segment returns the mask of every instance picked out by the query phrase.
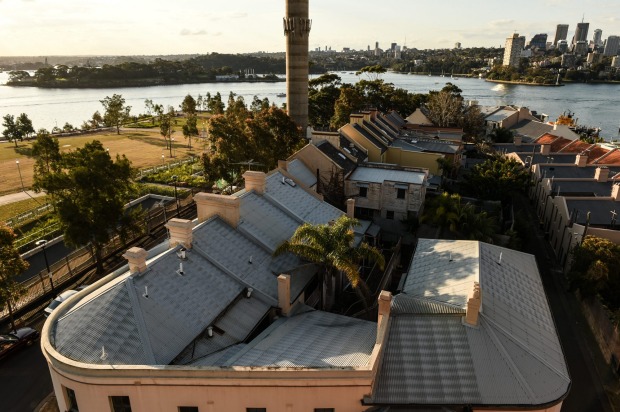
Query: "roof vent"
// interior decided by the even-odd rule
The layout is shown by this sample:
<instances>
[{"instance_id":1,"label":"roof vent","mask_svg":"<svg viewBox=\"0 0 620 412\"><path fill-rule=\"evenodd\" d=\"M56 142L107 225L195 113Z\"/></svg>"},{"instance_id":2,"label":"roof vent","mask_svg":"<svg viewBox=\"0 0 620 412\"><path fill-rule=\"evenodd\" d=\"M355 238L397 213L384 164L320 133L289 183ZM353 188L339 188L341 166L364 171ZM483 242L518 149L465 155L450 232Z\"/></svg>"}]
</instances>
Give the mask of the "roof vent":
<instances>
[{"instance_id":1,"label":"roof vent","mask_svg":"<svg viewBox=\"0 0 620 412\"><path fill-rule=\"evenodd\" d=\"M296 184L292 179L288 178L284 178L284 182L292 187L296 187Z\"/></svg>"},{"instance_id":2,"label":"roof vent","mask_svg":"<svg viewBox=\"0 0 620 412\"><path fill-rule=\"evenodd\" d=\"M177 250L177 255L181 260L185 260L187 259L186 254L187 249L184 247L182 247L178 252Z\"/></svg>"},{"instance_id":3,"label":"roof vent","mask_svg":"<svg viewBox=\"0 0 620 412\"><path fill-rule=\"evenodd\" d=\"M184 275L183 266L182 262L179 263L179 269L175 272L179 275L182 276Z\"/></svg>"},{"instance_id":4,"label":"roof vent","mask_svg":"<svg viewBox=\"0 0 620 412\"><path fill-rule=\"evenodd\" d=\"M108 355L105 350L105 348L106 347L102 346L102 350L101 352L100 359L104 361L108 359Z\"/></svg>"},{"instance_id":5,"label":"roof vent","mask_svg":"<svg viewBox=\"0 0 620 412\"><path fill-rule=\"evenodd\" d=\"M500 252L499 258L497 262L500 266L502 263L502 256L503 252Z\"/></svg>"},{"instance_id":6,"label":"roof vent","mask_svg":"<svg viewBox=\"0 0 620 412\"><path fill-rule=\"evenodd\" d=\"M253 256L251 255L248 260L248 263L251 264L253 263Z\"/></svg>"},{"instance_id":7,"label":"roof vent","mask_svg":"<svg viewBox=\"0 0 620 412\"><path fill-rule=\"evenodd\" d=\"M345 160L346 160L346 156L341 153L338 153L338 156Z\"/></svg>"},{"instance_id":8,"label":"roof vent","mask_svg":"<svg viewBox=\"0 0 620 412\"><path fill-rule=\"evenodd\" d=\"M452 262L453 261L452 254L450 251L449 256L449 262Z\"/></svg>"},{"instance_id":9,"label":"roof vent","mask_svg":"<svg viewBox=\"0 0 620 412\"><path fill-rule=\"evenodd\" d=\"M149 286L145 285L145 289L143 295L142 295L143 297L148 299L149 295L148 297L148 287Z\"/></svg>"},{"instance_id":10,"label":"roof vent","mask_svg":"<svg viewBox=\"0 0 620 412\"><path fill-rule=\"evenodd\" d=\"M207 329L207 333L208 337L213 337L213 327L211 326L210 325Z\"/></svg>"},{"instance_id":11,"label":"roof vent","mask_svg":"<svg viewBox=\"0 0 620 412\"><path fill-rule=\"evenodd\" d=\"M246 290L246 298L250 298L253 292L253 288L249 287Z\"/></svg>"}]
</instances>

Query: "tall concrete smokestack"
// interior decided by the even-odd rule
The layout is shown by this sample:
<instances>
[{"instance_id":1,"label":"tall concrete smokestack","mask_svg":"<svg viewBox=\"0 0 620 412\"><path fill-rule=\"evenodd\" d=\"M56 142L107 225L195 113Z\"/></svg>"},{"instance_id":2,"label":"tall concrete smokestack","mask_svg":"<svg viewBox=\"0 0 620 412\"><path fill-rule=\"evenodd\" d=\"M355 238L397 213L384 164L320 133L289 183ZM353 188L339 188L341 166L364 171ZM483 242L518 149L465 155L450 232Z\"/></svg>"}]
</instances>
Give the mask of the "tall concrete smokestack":
<instances>
[{"instance_id":1,"label":"tall concrete smokestack","mask_svg":"<svg viewBox=\"0 0 620 412\"><path fill-rule=\"evenodd\" d=\"M301 127L304 134L308 125L308 87L309 65L308 53L309 43L309 34L311 27L311 21L309 17L309 0L286 0L286 15L284 19L284 33L286 37L286 68L287 90L287 108L289 116Z\"/></svg>"}]
</instances>

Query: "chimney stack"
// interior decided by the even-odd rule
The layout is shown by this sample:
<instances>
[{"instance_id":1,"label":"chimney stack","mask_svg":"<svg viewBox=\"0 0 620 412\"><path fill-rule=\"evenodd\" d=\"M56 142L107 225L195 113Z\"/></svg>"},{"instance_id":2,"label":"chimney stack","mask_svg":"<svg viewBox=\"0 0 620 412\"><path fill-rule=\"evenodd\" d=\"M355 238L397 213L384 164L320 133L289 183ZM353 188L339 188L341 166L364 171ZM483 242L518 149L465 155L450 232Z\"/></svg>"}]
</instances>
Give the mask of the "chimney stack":
<instances>
[{"instance_id":1,"label":"chimney stack","mask_svg":"<svg viewBox=\"0 0 620 412\"><path fill-rule=\"evenodd\" d=\"M551 149L551 145L549 144L541 144L540 149L540 153L543 155L549 155Z\"/></svg>"},{"instance_id":2,"label":"chimney stack","mask_svg":"<svg viewBox=\"0 0 620 412\"><path fill-rule=\"evenodd\" d=\"M280 274L277 279L278 283L278 304L281 310L282 316L287 316L290 312L291 308L291 304L290 300L291 298L290 285L290 275L286 274Z\"/></svg>"},{"instance_id":3,"label":"chimney stack","mask_svg":"<svg viewBox=\"0 0 620 412\"><path fill-rule=\"evenodd\" d=\"M588 159L588 155L585 153L581 153L576 156L575 164L579 167L586 167L587 165Z\"/></svg>"},{"instance_id":4,"label":"chimney stack","mask_svg":"<svg viewBox=\"0 0 620 412\"><path fill-rule=\"evenodd\" d=\"M516 134L513 138L514 145L517 146L521 146L522 144L522 136L516 136Z\"/></svg>"},{"instance_id":5,"label":"chimney stack","mask_svg":"<svg viewBox=\"0 0 620 412\"><path fill-rule=\"evenodd\" d=\"M472 326L477 326L479 322L479 314L482 302L481 299L481 291L480 286L478 282L474 282L474 287L473 292L467 302L466 314L464 320L465 324Z\"/></svg>"},{"instance_id":6,"label":"chimney stack","mask_svg":"<svg viewBox=\"0 0 620 412\"><path fill-rule=\"evenodd\" d=\"M383 342L384 335L387 330L387 323L389 319L391 310L392 295L391 292L383 290L380 294L378 298L378 314L377 329L377 333L376 344Z\"/></svg>"},{"instance_id":7,"label":"chimney stack","mask_svg":"<svg viewBox=\"0 0 620 412\"><path fill-rule=\"evenodd\" d=\"M218 216L235 228L238 226L240 215L239 206L240 208L240 198L235 196L229 196L210 193L204 193L202 192L195 195L194 199L197 205L198 221L202 222L216 216Z\"/></svg>"},{"instance_id":8,"label":"chimney stack","mask_svg":"<svg viewBox=\"0 0 620 412\"><path fill-rule=\"evenodd\" d=\"M354 218L355 210L355 199L351 198L349 199L347 199L346 204L347 209L346 213L348 217L353 218Z\"/></svg>"},{"instance_id":9,"label":"chimney stack","mask_svg":"<svg viewBox=\"0 0 620 412\"><path fill-rule=\"evenodd\" d=\"M603 182L603 183L608 181L609 173L609 168L605 166L600 166L596 168L595 173L595 180L598 182Z\"/></svg>"},{"instance_id":10,"label":"chimney stack","mask_svg":"<svg viewBox=\"0 0 620 412\"><path fill-rule=\"evenodd\" d=\"M243 175L245 182L245 188L247 191L254 190L257 194L261 194L261 195L265 193L266 185L266 175L264 172L256 171L246 171Z\"/></svg>"},{"instance_id":11,"label":"chimney stack","mask_svg":"<svg viewBox=\"0 0 620 412\"><path fill-rule=\"evenodd\" d=\"M169 230L170 240L170 248L174 247L179 244L183 246L187 249L191 249L193 240L193 224L191 220L183 219L173 218L164 226Z\"/></svg>"},{"instance_id":12,"label":"chimney stack","mask_svg":"<svg viewBox=\"0 0 620 412\"><path fill-rule=\"evenodd\" d=\"M147 268L146 263L146 258L148 253L145 249L137 247L132 247L125 252L122 256L127 259L129 267L130 274L134 274L141 273L145 272Z\"/></svg>"},{"instance_id":13,"label":"chimney stack","mask_svg":"<svg viewBox=\"0 0 620 412\"><path fill-rule=\"evenodd\" d=\"M309 48L309 36L312 22L309 16L309 0L286 0L286 7L284 21L284 34L286 38L286 94L288 114L301 129L304 134L307 132L308 116Z\"/></svg>"}]
</instances>

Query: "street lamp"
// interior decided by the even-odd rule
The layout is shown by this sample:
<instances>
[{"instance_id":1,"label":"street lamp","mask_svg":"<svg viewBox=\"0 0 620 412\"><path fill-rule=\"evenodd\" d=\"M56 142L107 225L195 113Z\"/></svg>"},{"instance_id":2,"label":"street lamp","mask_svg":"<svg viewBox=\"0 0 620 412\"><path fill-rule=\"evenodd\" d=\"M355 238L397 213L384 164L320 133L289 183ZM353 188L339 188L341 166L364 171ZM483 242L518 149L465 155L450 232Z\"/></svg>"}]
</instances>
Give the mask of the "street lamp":
<instances>
[{"instance_id":1,"label":"street lamp","mask_svg":"<svg viewBox=\"0 0 620 412\"><path fill-rule=\"evenodd\" d=\"M161 159L162 157L162 163L165 168L165 156L162 152Z\"/></svg>"},{"instance_id":2,"label":"street lamp","mask_svg":"<svg viewBox=\"0 0 620 412\"><path fill-rule=\"evenodd\" d=\"M177 184L178 176L173 174L172 179L174 186L174 190L175 200L177 212L177 217L178 217L180 213L179 210L179 206L177 194Z\"/></svg>"},{"instance_id":3,"label":"street lamp","mask_svg":"<svg viewBox=\"0 0 620 412\"><path fill-rule=\"evenodd\" d=\"M45 247L48 242L47 240L43 239L41 239L35 243L37 247L38 245L42 249L44 256L44 258L49 279L52 293L54 292L53 274L50 270L50 269L47 256Z\"/></svg>"},{"instance_id":4,"label":"street lamp","mask_svg":"<svg viewBox=\"0 0 620 412\"><path fill-rule=\"evenodd\" d=\"M22 176L20 166L19 167L20 163L19 160L16 160L16 163L20 179L22 190L23 191L25 192L25 190Z\"/></svg>"}]
</instances>

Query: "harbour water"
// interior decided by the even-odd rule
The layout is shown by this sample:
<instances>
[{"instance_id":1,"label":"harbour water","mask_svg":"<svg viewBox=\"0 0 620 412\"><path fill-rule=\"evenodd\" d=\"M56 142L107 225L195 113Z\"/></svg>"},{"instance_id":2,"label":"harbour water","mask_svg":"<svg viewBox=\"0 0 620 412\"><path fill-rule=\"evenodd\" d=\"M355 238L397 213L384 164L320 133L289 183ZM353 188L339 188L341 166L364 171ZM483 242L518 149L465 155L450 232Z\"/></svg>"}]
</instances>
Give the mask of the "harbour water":
<instances>
[{"instance_id":1,"label":"harbour water","mask_svg":"<svg viewBox=\"0 0 620 412\"><path fill-rule=\"evenodd\" d=\"M145 112L144 100L151 99L155 103L178 107L186 94L192 94L195 98L199 94L205 95L208 91L213 95L219 91L225 103L231 91L245 98L248 104L255 95L280 105L287 99L277 96L285 92L285 83L212 83L156 86L135 88L93 89L53 89L3 86L8 77L8 73L0 73L0 115L27 113L36 129L43 127L49 129L55 126L61 127L67 122L78 127L97 110L102 111L100 100L115 93L123 95L127 104L132 106L132 115ZM382 78L398 87L417 93L426 93L430 90L439 90L448 82L452 82L461 88L465 99L478 101L481 105L520 105L549 115L549 120L554 120L565 111L574 112L579 124L601 128L604 139L619 140L620 114L620 84L569 84L563 87L537 87L489 83L479 79L459 78L454 80L449 77L425 76L391 73L385 73ZM360 79L351 72L337 73L346 83L354 83Z\"/></svg>"}]
</instances>

